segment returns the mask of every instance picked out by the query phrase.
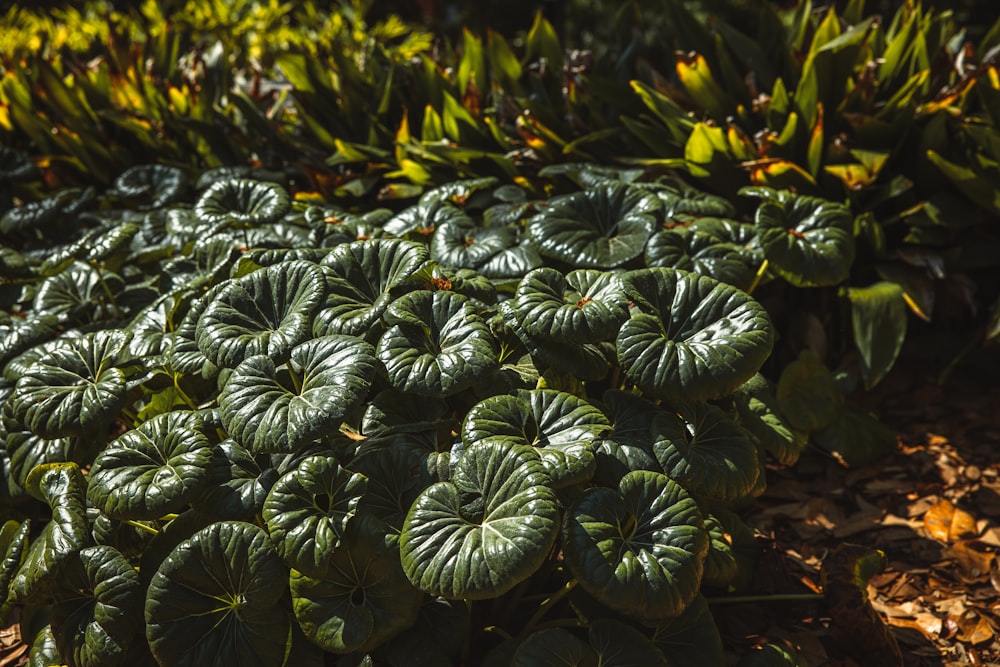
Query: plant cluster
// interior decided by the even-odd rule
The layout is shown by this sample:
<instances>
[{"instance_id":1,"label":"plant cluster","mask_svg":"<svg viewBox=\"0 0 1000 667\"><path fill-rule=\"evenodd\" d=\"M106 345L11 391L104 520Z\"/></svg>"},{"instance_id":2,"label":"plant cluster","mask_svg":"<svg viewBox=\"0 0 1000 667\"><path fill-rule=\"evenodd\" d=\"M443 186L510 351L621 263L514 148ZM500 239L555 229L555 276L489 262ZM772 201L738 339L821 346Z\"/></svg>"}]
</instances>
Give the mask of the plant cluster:
<instances>
[{"instance_id":1,"label":"plant cluster","mask_svg":"<svg viewBox=\"0 0 1000 667\"><path fill-rule=\"evenodd\" d=\"M728 201L666 181L631 183L589 166L574 170L590 187L536 201L517 187L479 178L433 189L409 208L355 213L298 199L252 170L214 169L194 181L178 168L150 164L128 170L104 193L74 190L12 208L0 218L3 268L2 391L5 609L18 604L36 664L230 664L252 655L256 664L319 664L325 652L383 664L540 664L566 651L615 664L719 664L722 648L702 591L746 590L756 554L752 533L734 512L763 490L765 458L792 464L812 434L818 443L883 437L873 418L846 404L833 376L809 354L789 366L774 385L759 374L775 344L767 311L749 294L767 257L786 279L818 284L837 279L850 266L850 216L842 205L763 189L748 193L761 200L753 223L737 221Z\"/></svg>"}]
</instances>

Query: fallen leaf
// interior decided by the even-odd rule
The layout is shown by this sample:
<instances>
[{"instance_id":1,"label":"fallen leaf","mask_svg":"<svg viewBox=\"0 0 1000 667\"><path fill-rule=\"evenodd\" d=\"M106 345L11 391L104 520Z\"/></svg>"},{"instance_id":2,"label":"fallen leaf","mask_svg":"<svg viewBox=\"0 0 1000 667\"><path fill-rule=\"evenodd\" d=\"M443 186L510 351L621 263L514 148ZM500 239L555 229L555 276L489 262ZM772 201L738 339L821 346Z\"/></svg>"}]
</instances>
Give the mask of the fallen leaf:
<instances>
[{"instance_id":1,"label":"fallen leaf","mask_svg":"<svg viewBox=\"0 0 1000 667\"><path fill-rule=\"evenodd\" d=\"M969 619L969 623L962 622L962 632L958 635L959 640L975 645L983 643L992 640L995 634L989 622L982 616L977 615L976 619Z\"/></svg>"},{"instance_id":2,"label":"fallen leaf","mask_svg":"<svg viewBox=\"0 0 1000 667\"><path fill-rule=\"evenodd\" d=\"M968 537L975 537L977 533L977 527L975 519L967 512L958 508L950 501L946 499L942 499L926 511L923 518L924 527L930 537L941 542L948 543Z\"/></svg>"},{"instance_id":3,"label":"fallen leaf","mask_svg":"<svg viewBox=\"0 0 1000 667\"><path fill-rule=\"evenodd\" d=\"M958 574L965 583L972 583L988 576L991 571L995 558L995 554L988 552L981 552L974 549L969 541L962 541L954 544L943 552L943 557L954 559L958 567Z\"/></svg>"}]
</instances>

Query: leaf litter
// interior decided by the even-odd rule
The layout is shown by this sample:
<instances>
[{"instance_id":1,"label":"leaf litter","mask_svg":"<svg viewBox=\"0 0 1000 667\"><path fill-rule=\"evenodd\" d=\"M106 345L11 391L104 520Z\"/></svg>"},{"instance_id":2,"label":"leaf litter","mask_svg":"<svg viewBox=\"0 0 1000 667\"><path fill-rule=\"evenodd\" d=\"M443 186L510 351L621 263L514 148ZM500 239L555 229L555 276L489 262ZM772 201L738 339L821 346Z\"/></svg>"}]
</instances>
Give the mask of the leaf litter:
<instances>
[{"instance_id":1,"label":"leaf litter","mask_svg":"<svg viewBox=\"0 0 1000 667\"><path fill-rule=\"evenodd\" d=\"M844 544L852 543L885 553L885 568L856 583L858 595L846 619L829 592L826 599L717 604L712 608L732 658L755 644L770 641L796 648L812 667L879 667L897 662L908 667L951 667L1000 664L1000 466L996 462L1000 436L1000 386L984 367L958 366L941 386L936 381L940 367L932 367L923 359L904 359L882 384L857 399L898 433L898 451L875 465L849 470L812 446L794 468L768 470L769 487L744 518L756 530L762 547L749 596L822 593L822 571ZM866 626L866 606L875 620Z\"/></svg>"}]
</instances>

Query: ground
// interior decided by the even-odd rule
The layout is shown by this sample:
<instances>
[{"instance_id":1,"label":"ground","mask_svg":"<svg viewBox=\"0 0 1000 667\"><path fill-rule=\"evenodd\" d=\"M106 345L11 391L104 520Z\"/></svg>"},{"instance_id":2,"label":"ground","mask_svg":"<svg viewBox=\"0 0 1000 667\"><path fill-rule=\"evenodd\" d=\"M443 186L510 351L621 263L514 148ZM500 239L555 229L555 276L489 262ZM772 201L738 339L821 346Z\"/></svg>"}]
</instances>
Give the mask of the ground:
<instances>
[{"instance_id":1,"label":"ground","mask_svg":"<svg viewBox=\"0 0 1000 667\"><path fill-rule=\"evenodd\" d=\"M821 593L820 564L843 542L879 548L887 556L887 567L868 581L867 598L898 644L898 656L906 667L1000 665L1000 565L997 558L1000 542L1000 350L979 351L949 371L945 363L929 361L919 354L905 354L889 377L873 391L855 398L899 433L897 453L872 467L848 471L818 450L810 449L793 469L769 471L769 488L746 520L765 536L766 551L756 571L756 587L763 593ZM884 666L884 660L858 648L863 630L847 618L845 633L825 600L808 602L769 601L740 604L717 604L713 609L728 645L737 646L766 638L796 645L813 667Z\"/></svg>"}]
</instances>

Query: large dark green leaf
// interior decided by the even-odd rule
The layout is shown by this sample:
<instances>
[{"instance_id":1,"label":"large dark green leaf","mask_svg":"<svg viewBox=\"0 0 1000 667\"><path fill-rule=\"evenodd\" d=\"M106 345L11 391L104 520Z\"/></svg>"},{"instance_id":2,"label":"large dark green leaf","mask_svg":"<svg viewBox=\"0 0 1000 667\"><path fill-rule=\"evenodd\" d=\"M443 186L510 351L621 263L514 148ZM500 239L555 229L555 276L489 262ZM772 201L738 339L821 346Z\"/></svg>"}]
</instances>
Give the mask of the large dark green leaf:
<instances>
[{"instance_id":1,"label":"large dark green leaf","mask_svg":"<svg viewBox=\"0 0 1000 667\"><path fill-rule=\"evenodd\" d=\"M99 320L107 316L109 312L120 314L113 304L113 299L121 292L123 285L121 278L115 274L92 266L84 262L76 261L57 274L46 278L39 286L34 298L33 307L36 312L56 316L62 321L78 322Z\"/></svg>"},{"instance_id":2,"label":"large dark green leaf","mask_svg":"<svg viewBox=\"0 0 1000 667\"><path fill-rule=\"evenodd\" d=\"M193 503L195 507L220 520L249 520L261 514L267 496L279 476L267 455L255 455L232 440L228 439L212 447L214 453L210 480L200 497Z\"/></svg>"},{"instance_id":3,"label":"large dark green leaf","mask_svg":"<svg viewBox=\"0 0 1000 667\"><path fill-rule=\"evenodd\" d=\"M222 421L229 435L253 452L291 452L308 446L323 434L337 431L344 418L366 395L375 372L375 355L372 346L354 337L333 335L307 341L291 349L288 362L280 367L269 356L259 355L244 359L235 369L220 393L219 402Z\"/></svg>"},{"instance_id":4,"label":"large dark green leaf","mask_svg":"<svg viewBox=\"0 0 1000 667\"><path fill-rule=\"evenodd\" d=\"M528 232L543 255L580 268L606 269L618 266L640 255L647 241L654 231L661 208L659 200L647 192L624 184L610 183L586 191L557 197L550 200L542 211L529 221Z\"/></svg>"},{"instance_id":5,"label":"large dark green leaf","mask_svg":"<svg viewBox=\"0 0 1000 667\"><path fill-rule=\"evenodd\" d=\"M175 411L156 416L116 439L97 458L89 475L88 500L111 518L142 520L156 519L168 514L180 511L199 495L210 479L213 456L211 443L203 432L204 427L199 416L189 411Z\"/></svg>"},{"instance_id":6,"label":"large dark green leaf","mask_svg":"<svg viewBox=\"0 0 1000 667\"><path fill-rule=\"evenodd\" d=\"M161 665L232 665L270 667L283 664L290 635L290 619L282 600L287 594L287 573L265 532L254 525L240 522L213 523L180 543L160 565L149 586L145 606L146 635L153 654Z\"/></svg>"},{"instance_id":7,"label":"large dark green leaf","mask_svg":"<svg viewBox=\"0 0 1000 667\"><path fill-rule=\"evenodd\" d=\"M52 576L79 550L91 545L91 538L87 523L84 493L85 482L78 467L70 462L38 466L29 477L28 488L30 493L50 506L52 517L32 543L11 585L16 600L22 604L36 599L51 582Z\"/></svg>"},{"instance_id":8,"label":"large dark green leaf","mask_svg":"<svg viewBox=\"0 0 1000 667\"><path fill-rule=\"evenodd\" d=\"M233 368L246 358L260 353L281 361L292 348L310 337L313 316L325 296L324 274L317 265L303 260L296 260L261 269L241 278L223 283L209 295L210 299L197 323L196 335L199 349L211 361L219 367Z\"/></svg>"},{"instance_id":9,"label":"large dark green leaf","mask_svg":"<svg viewBox=\"0 0 1000 667\"><path fill-rule=\"evenodd\" d=\"M417 496L428 485L422 480L420 472L421 455L412 449L403 447L375 448L365 452L349 463L350 469L368 478L367 488L358 506L359 512L377 516L394 532L400 532L405 517Z\"/></svg>"},{"instance_id":10,"label":"large dark green leaf","mask_svg":"<svg viewBox=\"0 0 1000 667\"><path fill-rule=\"evenodd\" d=\"M770 354L773 342L773 332L769 317L763 307L744 292L708 277L666 268L651 268L626 273L622 279L629 294L638 306L619 332L617 339L618 358L627 377L646 393L678 403L712 399L727 395L756 373Z\"/></svg>"},{"instance_id":11,"label":"large dark green leaf","mask_svg":"<svg viewBox=\"0 0 1000 667\"><path fill-rule=\"evenodd\" d=\"M343 538L345 527L356 512L358 503L366 488L367 478L339 466L334 457L310 456L301 461L295 469L278 479L265 501L262 515L276 549L287 565L309 576L322 577L327 575L333 553Z\"/></svg>"},{"instance_id":12,"label":"large dark green leaf","mask_svg":"<svg viewBox=\"0 0 1000 667\"><path fill-rule=\"evenodd\" d=\"M603 397L603 402L610 417L612 429L595 443L595 455L597 463L595 482L616 488L622 477L629 472L639 470L661 471L653 450L653 442L663 430L660 422L670 419L671 415L652 403L633 393L617 390L609 390Z\"/></svg>"},{"instance_id":13,"label":"large dark green leaf","mask_svg":"<svg viewBox=\"0 0 1000 667\"><path fill-rule=\"evenodd\" d=\"M756 267L752 267L748 261L748 253L736 244L724 241L707 232L681 226L671 229L660 231L651 238L645 249L645 260L648 267L671 267L705 275L743 290L748 289L753 281Z\"/></svg>"},{"instance_id":14,"label":"large dark green leaf","mask_svg":"<svg viewBox=\"0 0 1000 667\"><path fill-rule=\"evenodd\" d=\"M480 442L528 445L537 448L543 465L551 477L553 485L560 487L590 480L596 467L594 452L595 442L610 429L610 424L602 412L585 400L566 392L548 389L529 390L521 390L515 395L498 395L485 399L469 410L462 427L462 439L467 447Z\"/></svg>"},{"instance_id":15,"label":"large dark green leaf","mask_svg":"<svg viewBox=\"0 0 1000 667\"><path fill-rule=\"evenodd\" d=\"M470 220L464 211L442 198L434 198L424 202L422 202L405 209L384 223L383 229L386 233L396 237L407 238L418 241L434 234L437 228L452 220Z\"/></svg>"},{"instance_id":16,"label":"large dark green leaf","mask_svg":"<svg viewBox=\"0 0 1000 667\"><path fill-rule=\"evenodd\" d=\"M60 653L69 664L81 667L112 667L123 663L127 650L140 631L142 622L143 590L137 571L117 550L107 546L87 547L75 554L61 570L53 592L52 630Z\"/></svg>"},{"instance_id":17,"label":"large dark green leaf","mask_svg":"<svg viewBox=\"0 0 1000 667\"><path fill-rule=\"evenodd\" d=\"M755 224L759 242L771 267L784 279L796 286L807 287L837 284L847 278L853 261L855 248L852 217L848 208L842 204L807 196L769 198L760 204L755 215Z\"/></svg>"},{"instance_id":18,"label":"large dark green leaf","mask_svg":"<svg viewBox=\"0 0 1000 667\"><path fill-rule=\"evenodd\" d=\"M125 171L115 180L114 185L117 194L130 199L140 199L144 208L157 209L180 200L184 195L188 184L186 176L181 169L168 165L156 164L134 166Z\"/></svg>"},{"instance_id":19,"label":"large dark green leaf","mask_svg":"<svg viewBox=\"0 0 1000 667\"><path fill-rule=\"evenodd\" d=\"M408 577L420 590L452 599L481 599L499 596L533 574L546 558L558 534L559 502L535 450L521 445L502 442L476 442L468 447L453 471L452 481L433 484L420 494L407 515L399 541L403 567Z\"/></svg>"},{"instance_id":20,"label":"large dark green leaf","mask_svg":"<svg viewBox=\"0 0 1000 667\"><path fill-rule=\"evenodd\" d=\"M698 592L709 540L698 506L682 487L663 474L646 471L636 471L624 475L617 490L600 487L590 489L567 508L563 531L563 547L567 565L586 591L616 612L647 621L656 621L678 616L694 599Z\"/></svg>"},{"instance_id":21,"label":"large dark green leaf","mask_svg":"<svg viewBox=\"0 0 1000 667\"><path fill-rule=\"evenodd\" d=\"M654 447L657 459L665 473L682 485L695 497L731 502L749 495L758 479L757 449L744 432L724 411L714 405L699 403L686 408L668 420L661 420Z\"/></svg>"},{"instance_id":22,"label":"large dark green leaf","mask_svg":"<svg viewBox=\"0 0 1000 667\"><path fill-rule=\"evenodd\" d=\"M420 290L405 295L389 305L384 319L389 326L378 343L377 356L385 367L391 384L402 392L441 397L454 394L474 384L488 375L498 364L497 344L489 328L476 312L469 299L454 292Z\"/></svg>"},{"instance_id":23,"label":"large dark green leaf","mask_svg":"<svg viewBox=\"0 0 1000 667\"><path fill-rule=\"evenodd\" d=\"M848 466L855 467L870 465L879 459L892 453L896 448L897 440L895 431L879 421L876 417L854 404L848 404L831 424L813 434L813 438L818 446L834 455L838 460Z\"/></svg>"},{"instance_id":24,"label":"large dark green leaf","mask_svg":"<svg viewBox=\"0 0 1000 667\"><path fill-rule=\"evenodd\" d=\"M400 566L399 550L393 543L388 545L381 522L360 517L347 525L342 548L335 550L330 557L325 577L314 578L292 570L290 581L295 616L307 637L326 651L340 654L367 651L409 626L416 620L423 595L408 582Z\"/></svg>"},{"instance_id":25,"label":"large dark green leaf","mask_svg":"<svg viewBox=\"0 0 1000 667\"><path fill-rule=\"evenodd\" d=\"M436 229L432 238L430 248L431 258L440 264L449 267L474 269L483 265L499 253L517 244L517 234L511 227L478 227L472 219L463 214L458 218L447 221Z\"/></svg>"},{"instance_id":26,"label":"large dark green leaf","mask_svg":"<svg viewBox=\"0 0 1000 667\"><path fill-rule=\"evenodd\" d=\"M597 619L592 622L588 634L589 643L600 658L600 667L667 667L668 663L665 657L646 635L630 625L611 619Z\"/></svg>"},{"instance_id":27,"label":"large dark green leaf","mask_svg":"<svg viewBox=\"0 0 1000 667\"><path fill-rule=\"evenodd\" d=\"M317 315L314 328L316 335L339 333L363 336L381 317L398 290L428 259L428 251L424 245L396 239L376 239L337 246L320 264L329 268L327 296Z\"/></svg>"},{"instance_id":28,"label":"large dark green leaf","mask_svg":"<svg viewBox=\"0 0 1000 667\"><path fill-rule=\"evenodd\" d=\"M18 380L11 401L14 416L32 432L45 438L57 438L65 436L84 436L100 439L104 437L112 421L118 416L125 404L126 384L124 372L116 366L120 355L127 342L127 334L118 330L102 330L76 339L64 341L54 346L26 371L25 375Z\"/></svg>"},{"instance_id":29,"label":"large dark green leaf","mask_svg":"<svg viewBox=\"0 0 1000 667\"><path fill-rule=\"evenodd\" d=\"M628 298L615 274L594 270L576 270L564 275L552 268L539 268L528 273L518 286L513 304L519 322L530 336L540 336L573 343L593 343L612 338L628 316Z\"/></svg>"},{"instance_id":30,"label":"large dark green leaf","mask_svg":"<svg viewBox=\"0 0 1000 667\"><path fill-rule=\"evenodd\" d=\"M194 211L199 220L208 224L217 224L224 223L242 227L260 226L278 221L290 209L290 200L286 191L278 184L238 178L216 181L202 194L195 206Z\"/></svg>"}]
</instances>

